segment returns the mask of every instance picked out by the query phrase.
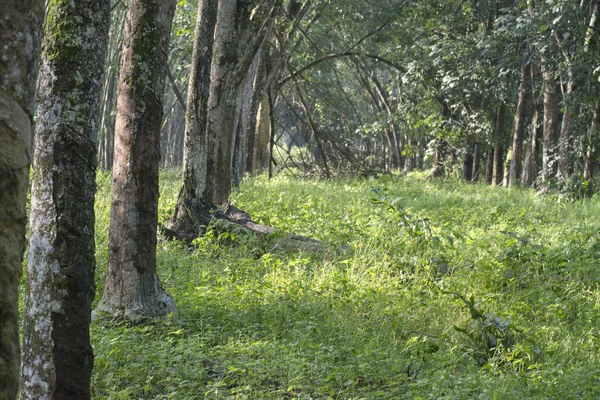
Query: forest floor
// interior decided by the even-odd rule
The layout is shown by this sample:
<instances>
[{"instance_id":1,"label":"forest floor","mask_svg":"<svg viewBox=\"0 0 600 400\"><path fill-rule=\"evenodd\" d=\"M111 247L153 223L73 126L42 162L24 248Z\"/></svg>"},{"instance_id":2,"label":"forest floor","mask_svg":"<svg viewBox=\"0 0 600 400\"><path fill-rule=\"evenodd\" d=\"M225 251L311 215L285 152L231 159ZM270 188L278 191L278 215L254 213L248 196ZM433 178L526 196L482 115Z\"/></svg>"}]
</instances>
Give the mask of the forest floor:
<instances>
[{"instance_id":1,"label":"forest floor","mask_svg":"<svg viewBox=\"0 0 600 400\"><path fill-rule=\"evenodd\" d=\"M91 329L96 360L92 388L94 399L544 399L600 399L600 197L570 203L553 195L536 196L534 191L492 189L483 184L466 184L451 180L435 182L416 175L408 178L385 176L379 178L324 181L261 177L247 180L232 198L233 203L250 214L255 221L320 240L326 249L322 254L269 252L269 243L243 234L207 235L196 240L194 250L166 240L159 241L158 266L162 282L177 304L179 317L138 325L95 320ZM97 203L97 298L101 295L106 262L110 198L110 177L99 175ZM180 179L176 171L166 171L161 175L160 223L166 223L176 202Z\"/></svg>"}]
</instances>

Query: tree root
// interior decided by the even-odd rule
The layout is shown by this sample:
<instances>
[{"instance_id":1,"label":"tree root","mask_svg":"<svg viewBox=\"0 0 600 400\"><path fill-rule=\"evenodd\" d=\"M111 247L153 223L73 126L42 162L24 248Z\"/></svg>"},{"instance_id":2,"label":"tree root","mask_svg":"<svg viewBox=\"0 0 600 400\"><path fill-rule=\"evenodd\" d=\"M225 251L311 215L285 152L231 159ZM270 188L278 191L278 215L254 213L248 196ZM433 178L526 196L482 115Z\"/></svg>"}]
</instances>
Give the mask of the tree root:
<instances>
[{"instance_id":1,"label":"tree root","mask_svg":"<svg viewBox=\"0 0 600 400\"><path fill-rule=\"evenodd\" d=\"M161 226L161 231L169 240L178 240L191 247L194 239L206 233L209 226L218 232L229 232L236 233L241 230L260 238L268 241L268 250L272 252L277 251L285 251L298 252L303 251L320 252L324 249L320 241L300 235L285 233L276 228L261 224L252 220L249 214L231 204L226 204L222 207L218 207L203 198L193 204L186 204L185 210L179 210L177 219L172 218L167 227Z\"/></svg>"}]
</instances>

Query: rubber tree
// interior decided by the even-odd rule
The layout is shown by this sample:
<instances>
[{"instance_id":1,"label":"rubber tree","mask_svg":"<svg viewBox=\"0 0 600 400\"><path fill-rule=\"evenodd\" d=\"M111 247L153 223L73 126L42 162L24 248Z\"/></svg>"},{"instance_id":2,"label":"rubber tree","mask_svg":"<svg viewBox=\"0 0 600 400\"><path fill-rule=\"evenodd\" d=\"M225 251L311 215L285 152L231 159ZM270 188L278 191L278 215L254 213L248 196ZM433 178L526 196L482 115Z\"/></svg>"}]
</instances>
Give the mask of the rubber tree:
<instances>
[{"instance_id":1,"label":"rubber tree","mask_svg":"<svg viewBox=\"0 0 600 400\"><path fill-rule=\"evenodd\" d=\"M223 204L228 200L231 183L231 172L233 152L235 119L245 78L256 54L264 40L276 2L272 1L257 1L219 0L215 11L215 0L204 0L199 3L199 10L192 70L189 85L186 119L186 136L184 150L184 178L177 205L169 226L181 238L189 239L197 236L203 226L210 222L212 216L210 212L217 205ZM214 43L210 42L214 34Z\"/></svg>"},{"instance_id":2,"label":"rubber tree","mask_svg":"<svg viewBox=\"0 0 600 400\"><path fill-rule=\"evenodd\" d=\"M33 130L33 109L39 45L44 15L44 0L5 0L0 9L0 46L3 52L0 61L0 273L0 399L14 400L17 396L19 385L19 367L20 363L18 306L19 284L22 272L22 261L25 245L26 215L26 201L28 186Z\"/></svg>"},{"instance_id":3,"label":"rubber tree","mask_svg":"<svg viewBox=\"0 0 600 400\"><path fill-rule=\"evenodd\" d=\"M178 231L189 230L196 232L200 229L197 210L204 205L203 198L206 181L207 143L206 127L207 123L207 108L210 84L210 70L218 3L218 0L199 0L197 18L195 30L192 63L190 73L185 121L184 154L183 184L179 194L178 201L170 224L171 228Z\"/></svg>"},{"instance_id":4,"label":"rubber tree","mask_svg":"<svg viewBox=\"0 0 600 400\"><path fill-rule=\"evenodd\" d=\"M175 312L174 302L161 286L156 270L156 257L159 185L160 137L164 92L171 25L176 4L176 0L133 0L130 4L126 18L120 72L117 106L113 176L112 203L109 233L109 250L106 280L103 296L97 310L119 318L131 319L166 316Z\"/></svg>"},{"instance_id":5,"label":"rubber tree","mask_svg":"<svg viewBox=\"0 0 600 400\"><path fill-rule=\"evenodd\" d=\"M93 361L89 332L91 317L91 304L95 296L94 272L95 268L94 213L96 158L96 133L99 117L99 103L104 71L104 61L108 35L110 4L109 0L91 0L78 2L53 1L48 4L46 25L43 43L37 99L38 118L35 131L33 167L34 171L30 218L31 233L28 257L25 309L21 399L59 398L64 399L90 399L90 383Z\"/></svg>"}]
</instances>

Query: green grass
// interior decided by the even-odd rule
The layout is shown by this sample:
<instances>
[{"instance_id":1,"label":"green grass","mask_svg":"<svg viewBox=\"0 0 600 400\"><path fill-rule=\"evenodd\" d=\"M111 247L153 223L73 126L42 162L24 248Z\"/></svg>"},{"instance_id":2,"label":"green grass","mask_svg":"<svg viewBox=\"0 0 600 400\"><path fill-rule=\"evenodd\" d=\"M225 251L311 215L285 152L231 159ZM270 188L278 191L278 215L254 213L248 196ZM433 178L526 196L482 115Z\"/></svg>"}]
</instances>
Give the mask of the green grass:
<instances>
[{"instance_id":1,"label":"green grass","mask_svg":"<svg viewBox=\"0 0 600 400\"><path fill-rule=\"evenodd\" d=\"M160 241L158 252L159 273L163 284L176 301L180 318L156 321L146 325L117 324L97 319L91 329L96 358L92 390L95 399L393 399L404 398L465 399L559 399L600 398L600 273L600 198L565 204L550 196L537 196L531 191L509 191L451 181L430 181L418 176L382 178L327 181L258 178L246 181L231 200L257 221L323 241L324 254L263 254L264 245L253 239L209 236L198 239L194 250L185 249L176 243ZM111 179L99 175L97 211L98 298L101 293L106 261ZM161 175L160 220L165 223L175 202L180 179L177 173L169 170Z\"/></svg>"}]
</instances>

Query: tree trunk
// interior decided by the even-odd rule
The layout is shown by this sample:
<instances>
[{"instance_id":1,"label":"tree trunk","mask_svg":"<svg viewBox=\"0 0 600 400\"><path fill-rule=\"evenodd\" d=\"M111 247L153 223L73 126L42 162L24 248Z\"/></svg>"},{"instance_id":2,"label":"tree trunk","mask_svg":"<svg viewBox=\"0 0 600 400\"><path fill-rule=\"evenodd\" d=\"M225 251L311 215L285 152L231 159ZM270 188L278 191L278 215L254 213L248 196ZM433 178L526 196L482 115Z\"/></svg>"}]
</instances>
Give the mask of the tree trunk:
<instances>
[{"instance_id":1,"label":"tree trunk","mask_svg":"<svg viewBox=\"0 0 600 400\"><path fill-rule=\"evenodd\" d=\"M264 156L257 163L255 154L258 152L266 153L268 133L265 136L259 129L261 110L262 105L267 100L266 98L263 102L265 91L261 90L261 83L265 78L266 50L262 49L257 56L258 58L254 73L254 80L249 113L244 128L246 131L246 171L252 174L259 172L264 168ZM261 137L261 134L266 137ZM263 109L263 115L265 114Z\"/></svg>"},{"instance_id":2,"label":"tree trunk","mask_svg":"<svg viewBox=\"0 0 600 400\"><path fill-rule=\"evenodd\" d=\"M100 108L100 118L98 130L99 141L98 158L99 167L105 170L111 169L113 164L115 119L116 95L118 85L121 44L123 37L123 27L126 11L126 6L122 3L118 3L111 11L111 18L105 68L105 76L101 103Z\"/></svg>"},{"instance_id":3,"label":"tree trunk","mask_svg":"<svg viewBox=\"0 0 600 400\"><path fill-rule=\"evenodd\" d=\"M587 149L585 158L584 167L584 179L588 181L588 191L591 195L593 189L592 186L592 179L594 175L596 162L595 161L597 154L597 150L595 144L597 140L600 127L600 102L597 102L595 108L593 115L590 129Z\"/></svg>"},{"instance_id":4,"label":"tree trunk","mask_svg":"<svg viewBox=\"0 0 600 400\"><path fill-rule=\"evenodd\" d=\"M269 147L270 127L269 110L268 103L269 103L267 98L263 98L259 105L257 116L254 147L252 158L252 170L256 172L260 171L268 167L268 157Z\"/></svg>"},{"instance_id":5,"label":"tree trunk","mask_svg":"<svg viewBox=\"0 0 600 400\"><path fill-rule=\"evenodd\" d=\"M530 74L530 65L525 63L521 66L521 73L517 105L515 112L513 123L513 132L512 155L508 183L508 187L510 188L518 184L522 174L522 151L524 138L528 91L527 79Z\"/></svg>"},{"instance_id":6,"label":"tree trunk","mask_svg":"<svg viewBox=\"0 0 600 400\"><path fill-rule=\"evenodd\" d=\"M404 172L411 172L415 169L416 163L417 144L415 138L410 138L408 143L405 160L404 165Z\"/></svg>"},{"instance_id":7,"label":"tree trunk","mask_svg":"<svg viewBox=\"0 0 600 400\"><path fill-rule=\"evenodd\" d=\"M493 181L494 175L494 148L493 146L489 149L487 157L486 174L486 184L491 185Z\"/></svg>"},{"instance_id":8,"label":"tree trunk","mask_svg":"<svg viewBox=\"0 0 600 400\"><path fill-rule=\"evenodd\" d=\"M210 70L218 5L217 0L199 0L198 7L192 61L188 91L184 147L184 156L183 183L173 215L169 224L169 228L179 232L185 236L195 237L202 228L196 211L204 211L202 198L206 187L207 171L207 111L210 82Z\"/></svg>"},{"instance_id":9,"label":"tree trunk","mask_svg":"<svg viewBox=\"0 0 600 400\"><path fill-rule=\"evenodd\" d=\"M558 113L559 109L557 93L556 81L553 76L552 72L546 64L542 62L543 94L543 146L542 184L546 184L550 178L554 177L556 173L556 164L553 160L554 147L556 143L558 132Z\"/></svg>"},{"instance_id":10,"label":"tree trunk","mask_svg":"<svg viewBox=\"0 0 600 400\"><path fill-rule=\"evenodd\" d=\"M472 175L473 175L471 180L472 182L476 182L477 181L479 177L480 167L480 158L479 154L480 150L480 146L479 142L475 142L473 149L473 158Z\"/></svg>"},{"instance_id":11,"label":"tree trunk","mask_svg":"<svg viewBox=\"0 0 600 400\"><path fill-rule=\"evenodd\" d=\"M97 0L84 2L49 2L38 89L38 118L36 126L34 153L34 174L31 205L31 234L28 258L27 287L25 302L23 363L22 368L23 386L20 399L58 398L63 399L89 399L93 357L89 334L92 302L95 296L94 272L95 268L94 213L96 158L96 138L110 14L110 0Z\"/></svg>"},{"instance_id":12,"label":"tree trunk","mask_svg":"<svg viewBox=\"0 0 600 400\"><path fill-rule=\"evenodd\" d=\"M173 302L160 285L156 270L156 256L159 183L158 176L160 152L159 145L163 106L163 100L171 24L176 4L176 0L133 0L129 7L125 29L118 96L111 217L109 236L109 256L104 294L97 309L119 318L134 319L138 317L154 317L165 316L175 311Z\"/></svg>"},{"instance_id":13,"label":"tree trunk","mask_svg":"<svg viewBox=\"0 0 600 400\"><path fill-rule=\"evenodd\" d=\"M3 0L0 10L0 46L3 50L0 59L0 177L0 261L0 399L16 400L19 387L19 376L20 358L18 328L19 286L22 271L22 260L25 247L26 205L32 143L33 108L39 46L39 42L44 16L44 0Z\"/></svg>"},{"instance_id":14,"label":"tree trunk","mask_svg":"<svg viewBox=\"0 0 600 400\"><path fill-rule=\"evenodd\" d=\"M433 161L433 165L432 169L430 173L430 177L435 178L439 178L445 176L446 172L445 163L444 157L445 158L447 150L447 146L446 141L442 138L437 138L436 141L434 154Z\"/></svg>"},{"instance_id":15,"label":"tree trunk","mask_svg":"<svg viewBox=\"0 0 600 400\"><path fill-rule=\"evenodd\" d=\"M504 177L503 167L504 163L503 156L503 146L505 130L505 114L506 108L505 104L500 104L497 109L494 143L493 173L492 187L502 185L503 175Z\"/></svg>"},{"instance_id":16,"label":"tree trunk","mask_svg":"<svg viewBox=\"0 0 600 400\"><path fill-rule=\"evenodd\" d=\"M472 146L468 145L467 144L467 149L464 155L463 164L463 178L466 182L470 182L473 178L473 165L474 155L471 151Z\"/></svg>"},{"instance_id":17,"label":"tree trunk","mask_svg":"<svg viewBox=\"0 0 600 400\"><path fill-rule=\"evenodd\" d=\"M205 198L215 204L223 204L227 202L231 186L231 163L233 154L234 134L234 117L238 103L238 95L251 63L262 43L268 24L264 23L270 14L268 11L272 5L272 1L265 1L254 8L254 4L235 0L220 0L217 15L211 72L211 80L208 109L207 137L208 135L206 186L204 193Z\"/></svg>"},{"instance_id":18,"label":"tree trunk","mask_svg":"<svg viewBox=\"0 0 600 400\"><path fill-rule=\"evenodd\" d=\"M523 170L522 183L522 187L532 187L538 177L538 163L540 144L540 139L543 133L543 128L540 122L540 116L542 113L541 104L537 104L535 108L530 130L530 135L527 153L525 159Z\"/></svg>"}]
</instances>

